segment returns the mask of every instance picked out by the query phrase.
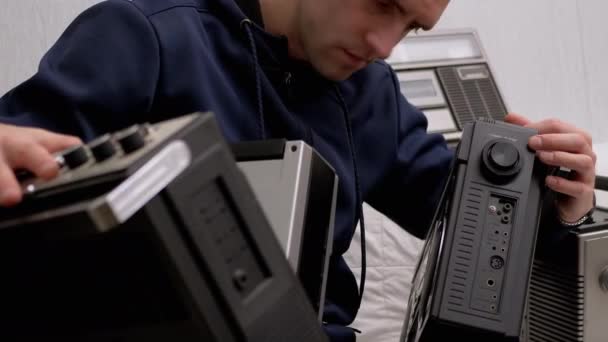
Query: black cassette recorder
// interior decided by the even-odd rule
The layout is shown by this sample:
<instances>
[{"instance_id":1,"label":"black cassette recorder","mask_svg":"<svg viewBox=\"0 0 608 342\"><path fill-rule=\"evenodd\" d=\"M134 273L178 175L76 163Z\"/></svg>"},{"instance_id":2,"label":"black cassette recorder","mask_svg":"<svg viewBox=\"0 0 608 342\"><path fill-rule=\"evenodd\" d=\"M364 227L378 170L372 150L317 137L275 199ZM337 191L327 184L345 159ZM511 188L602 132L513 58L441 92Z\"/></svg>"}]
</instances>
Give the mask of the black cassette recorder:
<instances>
[{"instance_id":1,"label":"black cassette recorder","mask_svg":"<svg viewBox=\"0 0 608 342\"><path fill-rule=\"evenodd\" d=\"M538 133L534 130L488 119L476 121L465 126L462 139L458 146L451 173L429 231L415 273L402 335L402 341L436 341L458 338L468 341L519 341L544 192L544 177L547 169L535 157L535 153L526 146L530 137Z\"/></svg>"},{"instance_id":2,"label":"black cassette recorder","mask_svg":"<svg viewBox=\"0 0 608 342\"><path fill-rule=\"evenodd\" d=\"M62 341L130 342L141 341L328 341L311 305L291 268L251 187L235 162L212 113L194 113L159 123L135 125L58 153L63 165L58 177L49 181L33 178L21 180L26 199L17 207L0 210L0 267L2 274L0 285L0 341L44 339Z\"/></svg>"}]
</instances>

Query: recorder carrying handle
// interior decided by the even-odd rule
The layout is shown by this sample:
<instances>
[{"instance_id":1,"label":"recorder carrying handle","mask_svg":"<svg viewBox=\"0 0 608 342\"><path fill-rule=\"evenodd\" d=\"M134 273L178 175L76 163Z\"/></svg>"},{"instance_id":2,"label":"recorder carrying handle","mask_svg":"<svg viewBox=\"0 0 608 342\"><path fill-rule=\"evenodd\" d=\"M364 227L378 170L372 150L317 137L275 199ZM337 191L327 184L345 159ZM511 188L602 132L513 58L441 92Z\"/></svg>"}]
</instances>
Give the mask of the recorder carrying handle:
<instances>
[{"instance_id":1,"label":"recorder carrying handle","mask_svg":"<svg viewBox=\"0 0 608 342\"><path fill-rule=\"evenodd\" d=\"M608 176L596 176L595 188L599 190L608 191Z\"/></svg>"}]
</instances>

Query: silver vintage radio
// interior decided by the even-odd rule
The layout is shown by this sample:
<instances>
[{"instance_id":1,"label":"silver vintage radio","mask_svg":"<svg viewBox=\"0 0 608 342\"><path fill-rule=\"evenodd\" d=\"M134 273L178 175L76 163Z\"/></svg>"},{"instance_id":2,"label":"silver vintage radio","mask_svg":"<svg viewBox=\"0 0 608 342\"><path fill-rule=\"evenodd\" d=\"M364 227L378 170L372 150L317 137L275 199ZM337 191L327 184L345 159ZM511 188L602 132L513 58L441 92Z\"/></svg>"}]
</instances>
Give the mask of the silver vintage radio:
<instances>
[{"instance_id":1,"label":"silver vintage radio","mask_svg":"<svg viewBox=\"0 0 608 342\"><path fill-rule=\"evenodd\" d=\"M338 190L338 178L330 164L324 159L310 146L303 141L269 140L243 142L231 145L232 151L239 167L248 180L266 215L282 247L289 262L299 279L317 314L318 321L322 321L323 316L329 259L332 251L335 213Z\"/></svg>"},{"instance_id":2,"label":"silver vintage radio","mask_svg":"<svg viewBox=\"0 0 608 342\"><path fill-rule=\"evenodd\" d=\"M442 133L451 146L455 146L460 139L464 125L483 117L502 121L507 111L503 98L495 81L486 54L476 31L471 28L461 30L437 31L430 33L420 33L408 36L396 46L387 61L396 71L402 92L410 103L423 111L428 120L428 131L432 133Z\"/></svg>"},{"instance_id":3,"label":"silver vintage radio","mask_svg":"<svg viewBox=\"0 0 608 342\"><path fill-rule=\"evenodd\" d=\"M553 341L567 341L602 342L607 340L608 328L608 210L599 203L593 215L594 221L577 228L565 230L554 227L544 227L540 232L530 283L528 305L524 328L525 341L530 342ZM596 181L597 192L608 190L608 177L598 177Z\"/></svg>"}]
</instances>

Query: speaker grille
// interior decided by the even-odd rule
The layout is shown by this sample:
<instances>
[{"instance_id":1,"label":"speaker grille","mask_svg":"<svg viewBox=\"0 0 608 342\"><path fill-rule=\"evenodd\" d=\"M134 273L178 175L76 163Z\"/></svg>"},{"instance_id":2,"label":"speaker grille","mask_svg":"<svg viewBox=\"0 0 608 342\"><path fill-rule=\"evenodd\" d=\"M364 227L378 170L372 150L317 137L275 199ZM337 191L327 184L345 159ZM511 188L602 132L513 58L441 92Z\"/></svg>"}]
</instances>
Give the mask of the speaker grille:
<instances>
[{"instance_id":1,"label":"speaker grille","mask_svg":"<svg viewBox=\"0 0 608 342\"><path fill-rule=\"evenodd\" d=\"M464 124L474 121L478 118L484 117L502 121L507 112L503 102L487 65L483 64L474 64L476 65L442 67L437 69L437 73L446 95L452 111L459 127L462 131Z\"/></svg>"},{"instance_id":2,"label":"speaker grille","mask_svg":"<svg viewBox=\"0 0 608 342\"><path fill-rule=\"evenodd\" d=\"M561 342L584 341L584 277L576 274L566 273L556 266L540 260L535 260L531 277L529 296L528 327L529 342Z\"/></svg>"},{"instance_id":3,"label":"speaker grille","mask_svg":"<svg viewBox=\"0 0 608 342\"><path fill-rule=\"evenodd\" d=\"M483 190L475 187L470 187L465 197L466 209L463 214L455 234L456 242L454 245L455 250L451 253L453 258L450 262L448 297L448 304L456 309L465 306L469 299L473 273L473 267L476 258L475 251L475 247L478 243L479 236L478 232L480 204L482 203L483 194Z\"/></svg>"}]
</instances>

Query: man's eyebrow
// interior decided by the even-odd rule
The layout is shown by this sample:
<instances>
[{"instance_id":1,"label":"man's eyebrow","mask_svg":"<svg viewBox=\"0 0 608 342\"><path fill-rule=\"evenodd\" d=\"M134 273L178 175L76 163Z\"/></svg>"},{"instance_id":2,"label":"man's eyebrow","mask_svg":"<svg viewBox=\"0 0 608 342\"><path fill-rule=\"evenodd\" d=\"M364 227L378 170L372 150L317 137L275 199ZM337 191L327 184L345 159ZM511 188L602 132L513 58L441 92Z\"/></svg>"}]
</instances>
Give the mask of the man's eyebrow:
<instances>
[{"instance_id":1,"label":"man's eyebrow","mask_svg":"<svg viewBox=\"0 0 608 342\"><path fill-rule=\"evenodd\" d=\"M399 0L390 0L393 4L403 16L407 16L408 12L403 6L400 2ZM411 29L422 29L426 31L427 29L428 28L416 21L415 21L411 23L410 28Z\"/></svg>"},{"instance_id":2,"label":"man's eyebrow","mask_svg":"<svg viewBox=\"0 0 608 342\"><path fill-rule=\"evenodd\" d=\"M407 12L403 6L400 2L399 0L391 0L391 1L393 4L399 11L403 15L405 15Z\"/></svg>"}]
</instances>

